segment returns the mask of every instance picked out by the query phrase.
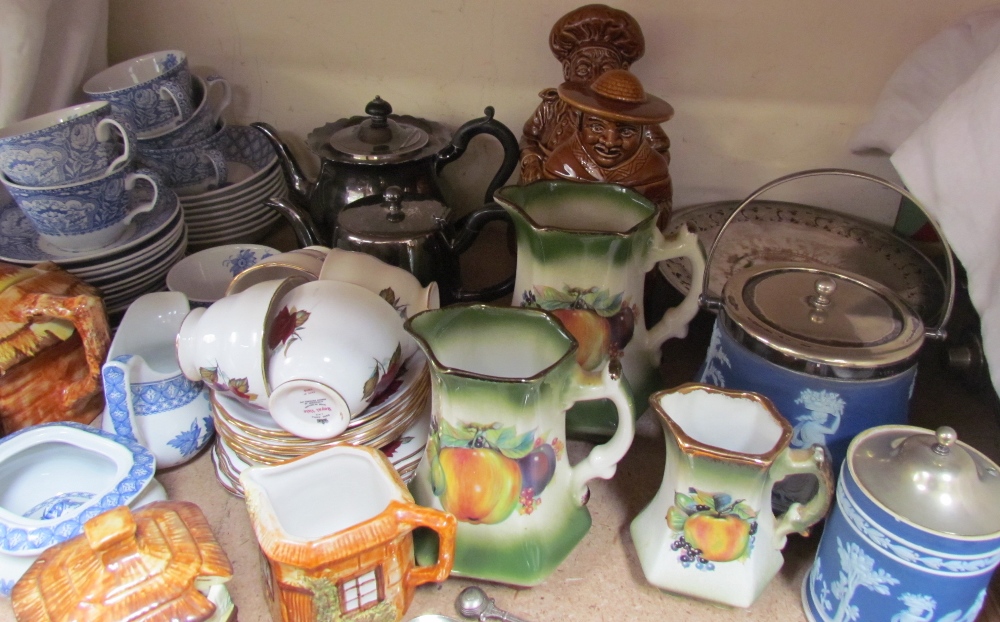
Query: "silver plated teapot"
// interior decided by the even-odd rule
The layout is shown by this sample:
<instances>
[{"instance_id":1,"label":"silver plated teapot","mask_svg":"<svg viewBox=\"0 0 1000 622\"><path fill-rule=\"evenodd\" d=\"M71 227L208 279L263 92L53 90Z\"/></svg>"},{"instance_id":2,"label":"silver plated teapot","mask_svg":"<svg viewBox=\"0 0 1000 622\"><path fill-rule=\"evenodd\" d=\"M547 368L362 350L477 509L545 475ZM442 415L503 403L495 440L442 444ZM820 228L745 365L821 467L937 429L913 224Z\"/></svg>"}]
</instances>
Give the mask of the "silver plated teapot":
<instances>
[{"instance_id":1,"label":"silver plated teapot","mask_svg":"<svg viewBox=\"0 0 1000 622\"><path fill-rule=\"evenodd\" d=\"M253 123L274 146L291 189L292 201L272 199L268 205L283 214L291 223L302 246L319 244L331 246L338 214L348 204L364 197L381 194L390 186L398 186L406 193L426 196L444 202L438 178L443 168L464 155L470 141L477 135L488 134L496 138L503 147L504 157L485 194L484 202L490 202L494 191L508 179L518 164L517 138L505 125L493 118L494 108L486 107L484 117L471 120L452 133L442 124L410 116L392 114L392 105L376 96L365 108L366 116L352 116L317 128L307 135L306 143L321 160L320 170L316 180L309 180L273 127L265 123Z\"/></svg>"}]
</instances>

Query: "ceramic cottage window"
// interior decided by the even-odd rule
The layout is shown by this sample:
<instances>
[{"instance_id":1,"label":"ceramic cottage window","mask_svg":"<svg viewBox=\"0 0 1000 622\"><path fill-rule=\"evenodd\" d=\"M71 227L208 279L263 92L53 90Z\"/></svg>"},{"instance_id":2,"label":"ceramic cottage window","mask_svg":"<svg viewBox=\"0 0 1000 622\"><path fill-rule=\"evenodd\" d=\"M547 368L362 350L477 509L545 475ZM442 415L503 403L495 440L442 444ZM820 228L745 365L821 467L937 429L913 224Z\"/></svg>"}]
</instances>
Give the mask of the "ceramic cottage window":
<instances>
[{"instance_id":1,"label":"ceramic cottage window","mask_svg":"<svg viewBox=\"0 0 1000 622\"><path fill-rule=\"evenodd\" d=\"M381 565L364 573L342 581L338 586L340 593L341 612L346 615L352 613L369 609L373 607L384 600L383 575Z\"/></svg>"}]
</instances>

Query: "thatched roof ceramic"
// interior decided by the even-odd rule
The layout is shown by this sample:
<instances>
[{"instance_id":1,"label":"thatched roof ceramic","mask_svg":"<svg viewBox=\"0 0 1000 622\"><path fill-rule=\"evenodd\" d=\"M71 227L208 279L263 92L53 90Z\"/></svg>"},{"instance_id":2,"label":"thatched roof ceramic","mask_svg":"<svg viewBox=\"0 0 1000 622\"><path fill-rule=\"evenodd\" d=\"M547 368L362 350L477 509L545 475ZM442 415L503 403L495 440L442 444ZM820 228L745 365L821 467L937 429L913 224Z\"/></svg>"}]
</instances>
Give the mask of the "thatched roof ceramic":
<instances>
[{"instance_id":1,"label":"thatched roof ceramic","mask_svg":"<svg viewBox=\"0 0 1000 622\"><path fill-rule=\"evenodd\" d=\"M181 620L200 622L211 619L217 607L200 591L230 580L233 567L212 533L207 520L196 504L178 501L164 501L150 504L133 513L124 505L95 517L85 524L83 534L44 551L15 586L11 597L18 622L101 621L128 621Z\"/></svg>"}]
</instances>

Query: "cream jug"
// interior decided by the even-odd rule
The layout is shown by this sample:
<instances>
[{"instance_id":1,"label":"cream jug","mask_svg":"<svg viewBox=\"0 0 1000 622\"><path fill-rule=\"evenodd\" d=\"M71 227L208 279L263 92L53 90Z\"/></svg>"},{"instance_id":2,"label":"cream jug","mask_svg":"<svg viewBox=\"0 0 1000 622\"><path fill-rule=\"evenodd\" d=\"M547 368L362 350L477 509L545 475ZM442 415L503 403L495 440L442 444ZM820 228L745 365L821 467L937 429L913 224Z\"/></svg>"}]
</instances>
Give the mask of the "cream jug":
<instances>
[{"instance_id":1,"label":"cream jug","mask_svg":"<svg viewBox=\"0 0 1000 622\"><path fill-rule=\"evenodd\" d=\"M696 236L683 228L675 239L665 239L656 226L658 207L635 191L612 184L585 184L563 181L541 181L525 186L509 186L499 189L494 197L513 219L517 241L517 260L513 305L541 308L554 313L579 342L577 357L585 377L598 374L609 357L620 360L636 401L643 409L657 385L662 343L671 338L686 336L688 324L697 312L701 287L693 286L681 304L667 311L663 318L648 331L643 313L644 276L661 260L684 256L692 263L693 283L700 284L704 266L704 253ZM614 430L615 420L612 408L576 407L566 423L570 437L609 437Z\"/></svg>"},{"instance_id":2,"label":"cream jug","mask_svg":"<svg viewBox=\"0 0 1000 622\"><path fill-rule=\"evenodd\" d=\"M740 607L749 607L783 564L782 551L789 533L802 532L825 516L833 491L831 466L825 449L818 445L801 449L789 449L792 429L764 396L691 383L656 393L649 400L665 429L666 459L663 481L653 500L631 523L631 533L646 580L660 589ZM771 490L775 483L792 474L814 475L819 482L818 491L806 504L795 504L776 518L771 509Z\"/></svg>"},{"instance_id":3,"label":"cream jug","mask_svg":"<svg viewBox=\"0 0 1000 622\"><path fill-rule=\"evenodd\" d=\"M587 482L595 477L610 478L632 442L634 407L613 360L596 371L601 381L586 386L577 383L576 341L551 314L538 310L499 307L456 305L416 315L405 323L430 361L432 389L432 422L426 453L411 487L418 504L452 513L458 520L453 574L522 586L535 586L554 571L590 529L591 517L585 505L589 495ZM608 398L618 410L617 432L606 444L594 447L586 458L571 466L565 447L565 413L575 402ZM430 564L428 541L416 541L419 561Z\"/></svg>"}]
</instances>

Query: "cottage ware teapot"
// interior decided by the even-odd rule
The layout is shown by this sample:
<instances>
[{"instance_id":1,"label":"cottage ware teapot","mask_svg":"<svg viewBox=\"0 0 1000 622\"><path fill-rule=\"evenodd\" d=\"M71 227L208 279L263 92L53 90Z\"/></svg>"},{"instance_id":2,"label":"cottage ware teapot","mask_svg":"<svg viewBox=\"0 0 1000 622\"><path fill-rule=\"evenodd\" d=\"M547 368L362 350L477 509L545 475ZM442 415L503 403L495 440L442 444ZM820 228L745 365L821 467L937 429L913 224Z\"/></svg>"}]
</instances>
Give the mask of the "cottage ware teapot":
<instances>
[{"instance_id":1,"label":"cottage ware teapot","mask_svg":"<svg viewBox=\"0 0 1000 622\"><path fill-rule=\"evenodd\" d=\"M484 117L468 121L452 135L442 124L410 116L394 115L388 102L377 97L365 107L366 116L355 116L324 125L309 134L307 144L322 162L318 177L314 182L307 179L274 128L265 123L253 123L274 145L287 177L295 203L273 199L269 204L292 222L302 246L321 244L331 246L338 213L348 204L363 197L380 194L390 186L398 186L408 193L428 196L443 202L438 176L443 168L461 157L473 137L484 133L494 136L503 146L504 158L485 195L488 202L494 191L510 177L517 165L518 152L517 139L507 127L493 118L493 108L487 106Z\"/></svg>"},{"instance_id":2,"label":"cottage ware teapot","mask_svg":"<svg viewBox=\"0 0 1000 622\"><path fill-rule=\"evenodd\" d=\"M933 431L915 427L890 425L871 428L854 437L842 464L834 509L825 526L814 564L802 584L803 607L810 622L846 622L852 620L890 620L894 622L973 622L984 604L991 575L1000 561L1000 467L980 452L958 439L954 430L946 426Z\"/></svg>"},{"instance_id":3,"label":"cottage ware teapot","mask_svg":"<svg viewBox=\"0 0 1000 622\"><path fill-rule=\"evenodd\" d=\"M784 563L782 553L788 533L801 532L824 517L832 496L833 480L828 455L822 446L790 450L791 426L779 415L770 401L756 394L691 383L656 393L649 399L666 432L666 459L663 480L655 497L631 524L631 532L646 579L659 588L733 606L749 607ZM819 482L818 491L806 504L794 505L776 518L771 507L771 489L776 482L792 474L812 475Z\"/></svg>"},{"instance_id":4,"label":"cottage ware teapot","mask_svg":"<svg viewBox=\"0 0 1000 622\"><path fill-rule=\"evenodd\" d=\"M644 277L661 260L676 257L687 257L699 279L704 269L704 254L696 235L683 228L675 238L665 239L656 225L658 206L633 190L612 184L587 183L558 180L500 188L494 197L513 219L517 241L517 260L513 304L540 308L554 313L580 343L576 356L585 374L599 371L609 357L619 358L641 414L646 406L648 397L658 386L661 346L667 339L686 336L688 324L697 312L701 287L693 286L681 304L670 310L648 331L643 313ZM615 430L616 416L605 404L596 403L576 408L569 415L567 426L570 436L609 437Z\"/></svg>"},{"instance_id":5,"label":"cottage ware teapot","mask_svg":"<svg viewBox=\"0 0 1000 622\"><path fill-rule=\"evenodd\" d=\"M766 265L747 268L730 276L723 289L721 299L704 299L703 306L718 313L706 359L697 377L699 382L760 393L770 398L793 426L792 447L806 447L819 442L831 451L836 472L854 435L876 425L905 423L917 367L917 358L925 338L942 339L954 296L954 265L945 237L939 233L947 266L948 291L936 327L925 327L917 313L893 291L869 279L838 268L808 264ZM920 205L909 193L879 178L864 173L837 169L818 169L789 175L768 183L745 199L721 228L707 259L710 265L719 241L743 208L762 193L790 181L817 176L844 176L870 181L897 192ZM782 494L795 495L792 485Z\"/></svg>"}]
</instances>

